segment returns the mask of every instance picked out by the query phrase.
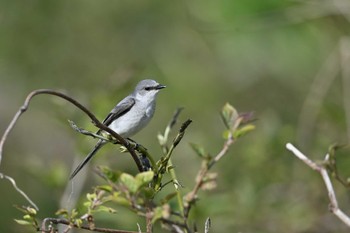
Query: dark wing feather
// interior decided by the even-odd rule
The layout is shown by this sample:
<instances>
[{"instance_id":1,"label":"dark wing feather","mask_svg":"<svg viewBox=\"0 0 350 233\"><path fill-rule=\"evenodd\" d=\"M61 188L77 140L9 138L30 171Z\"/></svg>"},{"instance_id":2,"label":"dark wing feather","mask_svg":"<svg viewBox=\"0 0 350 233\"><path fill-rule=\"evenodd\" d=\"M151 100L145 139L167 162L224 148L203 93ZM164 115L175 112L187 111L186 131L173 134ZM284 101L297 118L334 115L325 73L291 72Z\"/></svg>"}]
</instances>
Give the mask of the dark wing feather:
<instances>
[{"instance_id":1,"label":"dark wing feather","mask_svg":"<svg viewBox=\"0 0 350 233\"><path fill-rule=\"evenodd\" d=\"M103 122L106 126L110 125L113 121L123 115L130 110L135 103L135 102L134 98L130 97L127 97L117 104L107 116Z\"/></svg>"}]
</instances>

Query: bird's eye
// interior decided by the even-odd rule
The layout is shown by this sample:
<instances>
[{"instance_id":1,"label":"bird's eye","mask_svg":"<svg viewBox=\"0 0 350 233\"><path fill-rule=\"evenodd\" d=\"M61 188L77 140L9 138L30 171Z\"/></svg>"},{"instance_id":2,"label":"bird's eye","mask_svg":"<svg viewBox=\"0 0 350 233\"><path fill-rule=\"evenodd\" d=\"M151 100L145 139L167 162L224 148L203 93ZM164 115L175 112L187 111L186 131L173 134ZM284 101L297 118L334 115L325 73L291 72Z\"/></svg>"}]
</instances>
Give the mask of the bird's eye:
<instances>
[{"instance_id":1,"label":"bird's eye","mask_svg":"<svg viewBox=\"0 0 350 233\"><path fill-rule=\"evenodd\" d=\"M145 87L144 89L147 91L151 90L151 87Z\"/></svg>"}]
</instances>

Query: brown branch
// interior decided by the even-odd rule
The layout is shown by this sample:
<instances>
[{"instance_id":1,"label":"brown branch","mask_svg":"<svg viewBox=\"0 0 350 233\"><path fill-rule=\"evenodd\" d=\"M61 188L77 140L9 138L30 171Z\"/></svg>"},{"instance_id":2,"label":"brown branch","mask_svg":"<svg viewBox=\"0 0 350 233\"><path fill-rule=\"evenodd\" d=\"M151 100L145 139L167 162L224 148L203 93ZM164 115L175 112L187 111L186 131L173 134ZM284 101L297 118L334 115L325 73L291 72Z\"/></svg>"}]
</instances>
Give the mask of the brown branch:
<instances>
[{"instance_id":1,"label":"brown branch","mask_svg":"<svg viewBox=\"0 0 350 233\"><path fill-rule=\"evenodd\" d=\"M47 222L51 223L52 224L61 224L80 229L83 229L95 232L112 233L137 233L139 232L131 231L119 230L107 228L100 228L98 227L90 228L90 226L83 225L81 226L76 225L78 224L73 224L67 220L65 219L49 218L45 218L42 223L42 225L40 231L43 233L50 233L52 232L51 229L47 230L46 228Z\"/></svg>"},{"instance_id":2,"label":"brown branch","mask_svg":"<svg viewBox=\"0 0 350 233\"><path fill-rule=\"evenodd\" d=\"M48 89L37 89L39 90L32 91L27 97L24 103L17 112L8 126L5 132L0 141L0 165L2 160L3 147L8 135L11 131L17 122L19 117L28 109L30 101L35 96L41 94L47 94L57 96L71 103L84 112L93 122L96 127L109 133L115 138L123 145L125 146L133 158L137 166L139 171L142 171L142 166L134 150L130 144L122 137L114 131L100 122L87 108L74 99L60 92Z\"/></svg>"},{"instance_id":3,"label":"brown branch","mask_svg":"<svg viewBox=\"0 0 350 233\"><path fill-rule=\"evenodd\" d=\"M286 148L290 151L307 165L314 170L320 173L325 184L330 202L330 211L349 227L350 227L350 218L339 208L338 203L333 186L328 173L326 167L322 165L320 165L311 160L290 143L286 143ZM327 164L329 160L329 154L327 154L324 160L324 164Z\"/></svg>"}]
</instances>

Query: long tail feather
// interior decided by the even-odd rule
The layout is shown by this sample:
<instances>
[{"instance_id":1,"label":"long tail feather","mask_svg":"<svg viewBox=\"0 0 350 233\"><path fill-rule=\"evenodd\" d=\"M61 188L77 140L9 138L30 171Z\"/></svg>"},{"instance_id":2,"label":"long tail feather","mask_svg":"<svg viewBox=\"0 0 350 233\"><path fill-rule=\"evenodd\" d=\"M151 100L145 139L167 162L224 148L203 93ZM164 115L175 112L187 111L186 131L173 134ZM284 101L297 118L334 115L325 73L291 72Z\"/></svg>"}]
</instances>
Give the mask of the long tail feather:
<instances>
[{"instance_id":1,"label":"long tail feather","mask_svg":"<svg viewBox=\"0 0 350 233\"><path fill-rule=\"evenodd\" d=\"M79 171L86 165L99 149L104 145L105 145L105 141L101 140L100 139L94 148L85 158L77 167L70 176L70 178L68 179L72 180Z\"/></svg>"}]
</instances>

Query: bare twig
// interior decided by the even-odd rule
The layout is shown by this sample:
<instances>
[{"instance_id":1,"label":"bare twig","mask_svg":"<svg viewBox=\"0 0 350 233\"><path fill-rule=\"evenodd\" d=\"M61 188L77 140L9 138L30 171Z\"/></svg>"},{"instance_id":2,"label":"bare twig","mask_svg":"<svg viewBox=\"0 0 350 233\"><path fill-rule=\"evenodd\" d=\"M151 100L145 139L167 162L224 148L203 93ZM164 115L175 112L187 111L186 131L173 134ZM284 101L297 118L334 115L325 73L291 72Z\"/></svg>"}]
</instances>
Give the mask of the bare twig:
<instances>
[{"instance_id":1,"label":"bare twig","mask_svg":"<svg viewBox=\"0 0 350 233\"><path fill-rule=\"evenodd\" d=\"M224 156L227 152L229 148L234 142L233 136L231 132L230 135L229 135L227 140L225 142L222 149L214 158L208 165L208 170Z\"/></svg>"},{"instance_id":2,"label":"bare twig","mask_svg":"<svg viewBox=\"0 0 350 233\"><path fill-rule=\"evenodd\" d=\"M339 208L334 189L328 173L326 167L322 165L320 165L311 160L290 143L286 143L286 148L290 151L307 165L314 170L318 171L322 177L325 184L330 202L330 211L349 227L350 227L350 218L340 209ZM327 154L324 160L325 164L328 162L329 158L329 154Z\"/></svg>"},{"instance_id":3,"label":"bare twig","mask_svg":"<svg viewBox=\"0 0 350 233\"><path fill-rule=\"evenodd\" d=\"M82 128L79 128L73 121L69 120L68 121L69 123L72 128L79 133L84 134L82 135L90 136L94 138L97 138L102 140L107 141L114 143L117 142L114 138L114 140L110 138L107 138L97 133L94 133L90 131L86 130Z\"/></svg>"},{"instance_id":4,"label":"bare twig","mask_svg":"<svg viewBox=\"0 0 350 233\"><path fill-rule=\"evenodd\" d=\"M16 190L18 192L37 210L39 210L39 209L35 203L30 199L26 193L19 188L18 187L16 184L15 180L11 177L3 174L1 172L0 174L0 178L4 178L10 181L13 186Z\"/></svg>"},{"instance_id":5,"label":"bare twig","mask_svg":"<svg viewBox=\"0 0 350 233\"><path fill-rule=\"evenodd\" d=\"M67 220L66 219L50 218L45 218L42 223L42 225L40 231L43 233L48 233L52 231L46 229L46 226L48 223L53 224L61 224L80 229L83 229L95 232L112 233L139 233L140 231L137 232L133 231L118 230L114 229L106 228L102 228L96 227L92 228L89 226L84 226L86 225L80 226L76 225L78 224L73 224Z\"/></svg>"}]
</instances>

